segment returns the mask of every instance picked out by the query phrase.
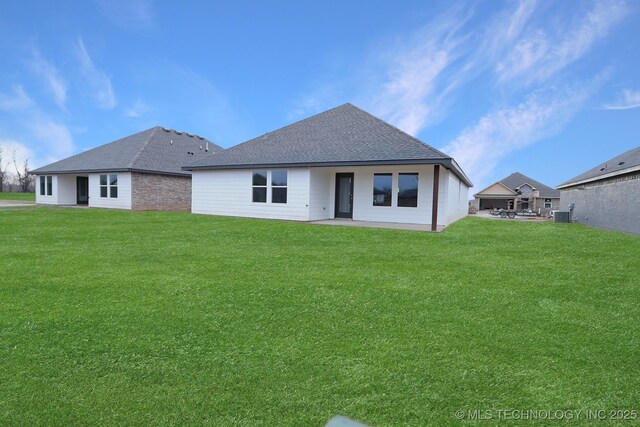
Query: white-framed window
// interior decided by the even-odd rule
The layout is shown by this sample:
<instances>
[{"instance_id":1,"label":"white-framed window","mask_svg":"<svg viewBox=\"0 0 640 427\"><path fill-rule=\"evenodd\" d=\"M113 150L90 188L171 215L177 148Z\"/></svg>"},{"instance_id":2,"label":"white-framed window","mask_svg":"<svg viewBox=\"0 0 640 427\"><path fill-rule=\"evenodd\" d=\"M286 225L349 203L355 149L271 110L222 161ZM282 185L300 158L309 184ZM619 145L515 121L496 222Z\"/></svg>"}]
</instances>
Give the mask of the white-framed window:
<instances>
[{"instance_id":1,"label":"white-framed window","mask_svg":"<svg viewBox=\"0 0 640 427\"><path fill-rule=\"evenodd\" d=\"M287 204L287 191L288 175L286 170L271 171L271 191L272 195L271 202L274 203L278 203Z\"/></svg>"},{"instance_id":2,"label":"white-framed window","mask_svg":"<svg viewBox=\"0 0 640 427\"><path fill-rule=\"evenodd\" d=\"M398 194L397 207L417 207L418 203L418 191L419 173L398 173Z\"/></svg>"},{"instance_id":3,"label":"white-framed window","mask_svg":"<svg viewBox=\"0 0 640 427\"><path fill-rule=\"evenodd\" d=\"M545 199L544 202L544 208L547 209L551 209L552 207L552 199Z\"/></svg>"},{"instance_id":4,"label":"white-framed window","mask_svg":"<svg viewBox=\"0 0 640 427\"><path fill-rule=\"evenodd\" d=\"M397 194L396 207L418 207L418 201L419 173L397 173ZM394 173L373 173L373 206L392 206L393 202L392 192L394 187Z\"/></svg>"},{"instance_id":5,"label":"white-framed window","mask_svg":"<svg viewBox=\"0 0 640 427\"><path fill-rule=\"evenodd\" d=\"M252 202L257 203L263 203L286 204L288 196L288 172L285 170L276 170L272 171L252 171Z\"/></svg>"},{"instance_id":6,"label":"white-framed window","mask_svg":"<svg viewBox=\"0 0 640 427\"><path fill-rule=\"evenodd\" d=\"M118 174L100 174L100 198L118 198Z\"/></svg>"},{"instance_id":7,"label":"white-framed window","mask_svg":"<svg viewBox=\"0 0 640 427\"><path fill-rule=\"evenodd\" d=\"M51 196L52 194L52 176L40 176L40 195L44 195Z\"/></svg>"},{"instance_id":8,"label":"white-framed window","mask_svg":"<svg viewBox=\"0 0 640 427\"><path fill-rule=\"evenodd\" d=\"M392 206L393 173L391 173L374 173L373 186L373 206Z\"/></svg>"},{"instance_id":9,"label":"white-framed window","mask_svg":"<svg viewBox=\"0 0 640 427\"><path fill-rule=\"evenodd\" d=\"M252 201L258 203L267 203L267 171L254 171L252 174Z\"/></svg>"}]
</instances>

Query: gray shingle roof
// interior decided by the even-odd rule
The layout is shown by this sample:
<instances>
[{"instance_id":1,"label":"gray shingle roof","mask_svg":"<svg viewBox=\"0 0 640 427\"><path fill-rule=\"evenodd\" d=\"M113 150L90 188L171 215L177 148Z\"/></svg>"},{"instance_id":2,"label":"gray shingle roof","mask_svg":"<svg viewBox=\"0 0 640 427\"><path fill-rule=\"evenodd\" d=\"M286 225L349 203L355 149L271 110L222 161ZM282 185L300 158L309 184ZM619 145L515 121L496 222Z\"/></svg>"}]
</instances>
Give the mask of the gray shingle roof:
<instances>
[{"instance_id":1,"label":"gray shingle roof","mask_svg":"<svg viewBox=\"0 0 640 427\"><path fill-rule=\"evenodd\" d=\"M211 169L226 169L260 167L351 165L379 164L440 163L453 170L462 180L471 185L470 181L452 158L376 117L350 104L345 104L247 141L217 154L189 164L184 170Z\"/></svg>"},{"instance_id":2,"label":"gray shingle roof","mask_svg":"<svg viewBox=\"0 0 640 427\"><path fill-rule=\"evenodd\" d=\"M208 140L198 136L157 126L152 128L100 146L31 171L35 174L110 171L125 171L125 170L172 174L187 174L180 167L197 159L205 157L222 150L222 148ZM205 151L208 144L209 152Z\"/></svg>"},{"instance_id":3,"label":"gray shingle roof","mask_svg":"<svg viewBox=\"0 0 640 427\"><path fill-rule=\"evenodd\" d=\"M622 174L631 169L640 167L640 147L636 147L617 156L559 185L558 188L569 186L572 184L597 180L600 177L605 175L609 176Z\"/></svg>"},{"instance_id":4,"label":"gray shingle roof","mask_svg":"<svg viewBox=\"0 0 640 427\"><path fill-rule=\"evenodd\" d=\"M539 193L540 197L553 198L560 198L560 191L547 186L546 185L535 180L520 173L516 172L503 179L498 181L507 187L515 191L519 187L524 184L527 183L534 187Z\"/></svg>"}]
</instances>

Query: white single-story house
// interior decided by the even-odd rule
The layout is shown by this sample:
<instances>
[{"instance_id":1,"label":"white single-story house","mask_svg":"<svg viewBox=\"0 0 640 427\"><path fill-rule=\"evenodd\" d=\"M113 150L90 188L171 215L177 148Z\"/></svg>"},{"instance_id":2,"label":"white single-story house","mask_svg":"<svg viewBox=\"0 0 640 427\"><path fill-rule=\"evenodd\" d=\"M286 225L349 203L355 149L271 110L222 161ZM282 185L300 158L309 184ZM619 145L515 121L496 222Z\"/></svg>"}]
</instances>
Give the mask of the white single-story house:
<instances>
[{"instance_id":1,"label":"white single-story house","mask_svg":"<svg viewBox=\"0 0 640 427\"><path fill-rule=\"evenodd\" d=\"M492 184L474 195L474 205L479 210L505 209L512 210L529 210L537 212L541 214L550 214L552 210L558 210L560 205L560 191L552 188L540 182L518 172L515 172L510 175Z\"/></svg>"},{"instance_id":2,"label":"white single-story house","mask_svg":"<svg viewBox=\"0 0 640 427\"><path fill-rule=\"evenodd\" d=\"M184 165L223 149L202 137L157 126L110 143L102 145L70 157L31 171L36 177L36 203L55 205L85 205L91 207L145 210L189 210L191 206L191 173L180 169Z\"/></svg>"},{"instance_id":3,"label":"white single-story house","mask_svg":"<svg viewBox=\"0 0 640 427\"><path fill-rule=\"evenodd\" d=\"M468 214L468 189L472 184L454 159L374 116L350 104L345 104L256 138L190 164L182 169L192 172L192 213L306 221L340 218L365 221L422 224L433 230L445 227Z\"/></svg>"},{"instance_id":4,"label":"white single-story house","mask_svg":"<svg viewBox=\"0 0 640 427\"><path fill-rule=\"evenodd\" d=\"M561 211L572 211L572 221L595 227L617 230L640 235L640 147L636 147L609 160L559 185Z\"/></svg>"}]
</instances>

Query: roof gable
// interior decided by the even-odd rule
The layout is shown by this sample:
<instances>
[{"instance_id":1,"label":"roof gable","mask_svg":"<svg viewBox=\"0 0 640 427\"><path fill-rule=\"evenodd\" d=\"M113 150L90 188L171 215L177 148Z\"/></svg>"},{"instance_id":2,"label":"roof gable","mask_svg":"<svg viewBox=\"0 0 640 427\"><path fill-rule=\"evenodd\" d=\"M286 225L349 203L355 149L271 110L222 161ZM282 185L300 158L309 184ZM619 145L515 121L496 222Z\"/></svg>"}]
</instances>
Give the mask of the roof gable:
<instances>
[{"instance_id":1,"label":"roof gable","mask_svg":"<svg viewBox=\"0 0 640 427\"><path fill-rule=\"evenodd\" d=\"M157 126L152 128L97 147L42 167L31 172L36 174L51 173L66 173L77 172L134 170L155 173L184 174L180 166L222 150L222 148L202 137Z\"/></svg>"},{"instance_id":2,"label":"roof gable","mask_svg":"<svg viewBox=\"0 0 640 427\"><path fill-rule=\"evenodd\" d=\"M628 171L637 170L640 166L640 147L636 147L617 156L559 185L558 188L569 186L574 184L596 180L601 177L609 176L613 176L625 173Z\"/></svg>"},{"instance_id":3,"label":"roof gable","mask_svg":"<svg viewBox=\"0 0 640 427\"><path fill-rule=\"evenodd\" d=\"M475 194L474 196L482 196L501 195L499 196L506 195L510 195L515 196L517 193L500 182L496 182L483 190Z\"/></svg>"},{"instance_id":4,"label":"roof gable","mask_svg":"<svg viewBox=\"0 0 640 427\"><path fill-rule=\"evenodd\" d=\"M391 125L351 104L344 104L245 142L220 153L189 164L185 170L207 169L238 168L256 166L312 166L336 164L354 164L372 162L378 163L412 161L416 163L423 162L453 161L450 157ZM459 177L469 184L469 180L454 162L452 168Z\"/></svg>"},{"instance_id":5,"label":"roof gable","mask_svg":"<svg viewBox=\"0 0 640 427\"><path fill-rule=\"evenodd\" d=\"M518 172L516 172L499 181L508 188L515 190L526 184L532 187L539 192L539 197L552 198L559 198L560 194L559 190L554 189L544 184Z\"/></svg>"},{"instance_id":6,"label":"roof gable","mask_svg":"<svg viewBox=\"0 0 640 427\"><path fill-rule=\"evenodd\" d=\"M527 182L525 182L516 188L517 190L521 190L526 187L531 190L534 191L538 189L536 187L532 185Z\"/></svg>"}]
</instances>

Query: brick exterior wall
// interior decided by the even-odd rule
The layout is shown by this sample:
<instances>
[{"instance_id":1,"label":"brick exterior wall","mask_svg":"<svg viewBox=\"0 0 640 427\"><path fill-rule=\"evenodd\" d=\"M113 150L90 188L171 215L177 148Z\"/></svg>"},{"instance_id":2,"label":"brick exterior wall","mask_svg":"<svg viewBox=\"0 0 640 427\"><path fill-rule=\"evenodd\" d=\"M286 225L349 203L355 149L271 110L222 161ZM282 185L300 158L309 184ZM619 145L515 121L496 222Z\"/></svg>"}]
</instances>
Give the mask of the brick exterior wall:
<instances>
[{"instance_id":1,"label":"brick exterior wall","mask_svg":"<svg viewBox=\"0 0 640 427\"><path fill-rule=\"evenodd\" d=\"M552 210L560 210L560 198L552 198L536 197L534 204L535 208L531 208L537 212L539 211L541 215L545 216L549 216ZM545 208L545 199L551 199L551 208Z\"/></svg>"},{"instance_id":2,"label":"brick exterior wall","mask_svg":"<svg viewBox=\"0 0 640 427\"><path fill-rule=\"evenodd\" d=\"M191 176L187 177L133 172L131 188L132 194L132 210L191 211Z\"/></svg>"},{"instance_id":3,"label":"brick exterior wall","mask_svg":"<svg viewBox=\"0 0 640 427\"><path fill-rule=\"evenodd\" d=\"M569 210L569 203L574 203L573 221L591 226L622 231L640 235L640 171L628 174L614 177L604 180L571 187L561 190L560 208L564 211Z\"/></svg>"}]
</instances>

